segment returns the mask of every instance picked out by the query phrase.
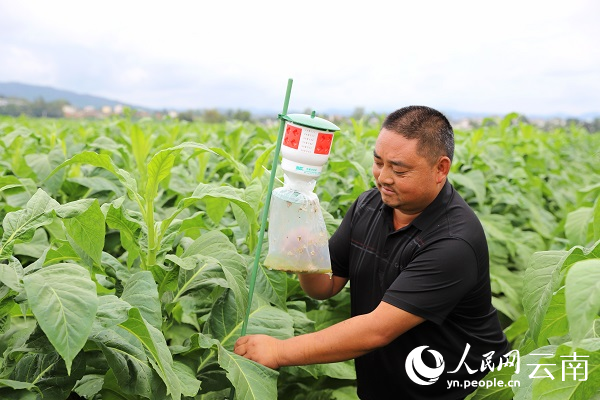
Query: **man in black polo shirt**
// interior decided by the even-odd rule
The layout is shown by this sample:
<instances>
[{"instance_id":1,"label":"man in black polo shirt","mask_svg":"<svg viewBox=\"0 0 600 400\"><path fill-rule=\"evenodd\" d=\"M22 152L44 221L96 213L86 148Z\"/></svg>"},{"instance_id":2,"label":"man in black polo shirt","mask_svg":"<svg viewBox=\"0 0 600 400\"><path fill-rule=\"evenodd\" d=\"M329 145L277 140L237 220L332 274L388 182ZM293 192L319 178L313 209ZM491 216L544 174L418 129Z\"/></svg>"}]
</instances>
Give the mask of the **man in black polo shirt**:
<instances>
[{"instance_id":1,"label":"man in black polo shirt","mask_svg":"<svg viewBox=\"0 0 600 400\"><path fill-rule=\"evenodd\" d=\"M474 382L483 378L509 349L491 301L488 250L484 232L478 218L447 180L454 151L453 131L447 119L439 112L428 107L412 106L395 111L386 118L375 145L373 173L377 187L362 194L350 208L330 242L333 276L304 274L299 276L302 287L310 297L325 299L337 294L350 279L352 318L320 331L281 341L264 335L253 335L240 338L236 343L235 352L272 368L355 359L359 398L370 400L397 399L461 399L475 389Z\"/></svg>"}]
</instances>

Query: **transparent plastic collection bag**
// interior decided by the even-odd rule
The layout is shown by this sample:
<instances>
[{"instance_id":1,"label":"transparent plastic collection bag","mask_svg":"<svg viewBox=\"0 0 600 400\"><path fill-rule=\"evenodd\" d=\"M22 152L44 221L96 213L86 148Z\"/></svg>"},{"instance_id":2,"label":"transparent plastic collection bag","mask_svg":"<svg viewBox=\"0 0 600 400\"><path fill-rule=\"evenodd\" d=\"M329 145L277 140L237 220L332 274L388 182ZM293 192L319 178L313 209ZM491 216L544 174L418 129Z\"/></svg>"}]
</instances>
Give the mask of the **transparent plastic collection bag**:
<instances>
[{"instance_id":1,"label":"transparent plastic collection bag","mask_svg":"<svg viewBox=\"0 0 600 400\"><path fill-rule=\"evenodd\" d=\"M331 273L331 264L328 243L328 234L317 195L311 191L314 186L314 182L308 184L304 182L289 184L284 183L284 187L273 190L269 213L269 223L268 236L269 250L263 265L271 269L297 273Z\"/></svg>"}]
</instances>

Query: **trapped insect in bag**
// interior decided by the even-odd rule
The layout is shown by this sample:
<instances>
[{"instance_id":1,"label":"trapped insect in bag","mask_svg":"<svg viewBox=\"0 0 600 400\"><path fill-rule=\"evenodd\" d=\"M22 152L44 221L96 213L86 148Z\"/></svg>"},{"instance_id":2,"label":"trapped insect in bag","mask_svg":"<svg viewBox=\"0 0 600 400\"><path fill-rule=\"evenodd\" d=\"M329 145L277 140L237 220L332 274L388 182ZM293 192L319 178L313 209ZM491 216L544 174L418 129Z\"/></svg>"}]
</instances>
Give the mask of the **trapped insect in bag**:
<instances>
[{"instance_id":1,"label":"trapped insect in bag","mask_svg":"<svg viewBox=\"0 0 600 400\"><path fill-rule=\"evenodd\" d=\"M273 191L269 213L269 228L268 233L269 251L264 263L268 268L296 273L331 273L331 265L328 244L328 234L317 195L312 192L314 181L310 182L291 181L286 175L284 182L284 186Z\"/></svg>"}]
</instances>

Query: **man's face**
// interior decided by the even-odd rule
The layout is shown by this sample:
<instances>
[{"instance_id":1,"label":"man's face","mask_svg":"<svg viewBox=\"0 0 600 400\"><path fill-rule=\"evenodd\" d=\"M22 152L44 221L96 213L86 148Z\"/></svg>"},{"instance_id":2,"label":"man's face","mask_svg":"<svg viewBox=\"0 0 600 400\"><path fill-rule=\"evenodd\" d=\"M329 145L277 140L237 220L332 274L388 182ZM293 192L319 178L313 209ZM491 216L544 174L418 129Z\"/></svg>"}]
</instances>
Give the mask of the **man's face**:
<instances>
[{"instance_id":1,"label":"man's face","mask_svg":"<svg viewBox=\"0 0 600 400\"><path fill-rule=\"evenodd\" d=\"M444 181L445 175L438 170L439 161L432 165L431 161L417 154L418 139L408 139L399 134L384 128L380 132L375 145L373 169L373 173L377 187L381 194L383 202L389 206L409 215L419 213L435 199Z\"/></svg>"}]
</instances>

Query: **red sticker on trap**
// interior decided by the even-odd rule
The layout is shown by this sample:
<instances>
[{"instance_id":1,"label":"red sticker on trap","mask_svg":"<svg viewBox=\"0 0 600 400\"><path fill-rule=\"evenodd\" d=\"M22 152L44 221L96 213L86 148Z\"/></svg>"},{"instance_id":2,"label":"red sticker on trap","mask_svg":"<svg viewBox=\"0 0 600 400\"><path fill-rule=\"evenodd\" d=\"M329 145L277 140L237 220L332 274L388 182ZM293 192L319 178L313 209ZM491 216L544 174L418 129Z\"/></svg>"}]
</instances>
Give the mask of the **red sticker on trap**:
<instances>
[{"instance_id":1,"label":"red sticker on trap","mask_svg":"<svg viewBox=\"0 0 600 400\"><path fill-rule=\"evenodd\" d=\"M319 133L317 137L314 153L317 154L321 154L325 155L329 154L330 150L332 144L333 134L325 133Z\"/></svg>"},{"instance_id":2,"label":"red sticker on trap","mask_svg":"<svg viewBox=\"0 0 600 400\"><path fill-rule=\"evenodd\" d=\"M283 143L286 146L294 149L298 149L302 131L302 129L291 125L287 125L284 138Z\"/></svg>"}]
</instances>

